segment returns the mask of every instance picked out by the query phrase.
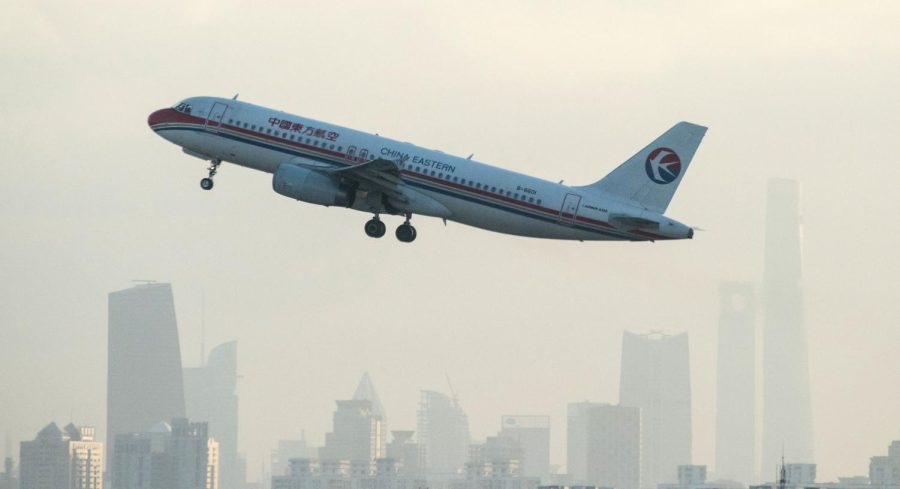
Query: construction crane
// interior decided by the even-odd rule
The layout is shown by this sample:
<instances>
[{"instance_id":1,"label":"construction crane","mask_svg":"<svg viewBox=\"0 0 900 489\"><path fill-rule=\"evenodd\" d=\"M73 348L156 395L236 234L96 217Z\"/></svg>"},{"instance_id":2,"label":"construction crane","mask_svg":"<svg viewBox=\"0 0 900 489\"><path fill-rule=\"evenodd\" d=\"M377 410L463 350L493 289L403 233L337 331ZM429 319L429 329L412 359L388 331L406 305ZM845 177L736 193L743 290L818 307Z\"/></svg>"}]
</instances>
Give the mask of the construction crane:
<instances>
[{"instance_id":1,"label":"construction crane","mask_svg":"<svg viewBox=\"0 0 900 489\"><path fill-rule=\"evenodd\" d=\"M456 407L459 407L458 396L455 390L452 385L449 375L446 371L445 375L452 398L453 402Z\"/></svg>"}]
</instances>

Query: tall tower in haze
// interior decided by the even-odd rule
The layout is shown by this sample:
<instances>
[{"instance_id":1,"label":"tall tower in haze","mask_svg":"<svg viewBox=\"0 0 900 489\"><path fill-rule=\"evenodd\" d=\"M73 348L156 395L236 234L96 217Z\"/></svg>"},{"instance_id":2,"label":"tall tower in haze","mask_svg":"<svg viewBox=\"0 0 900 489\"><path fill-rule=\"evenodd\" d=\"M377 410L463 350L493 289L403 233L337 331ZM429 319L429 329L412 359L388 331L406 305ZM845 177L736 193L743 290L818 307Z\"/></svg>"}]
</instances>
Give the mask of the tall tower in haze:
<instances>
[{"instance_id":1,"label":"tall tower in haze","mask_svg":"<svg viewBox=\"0 0 900 489\"><path fill-rule=\"evenodd\" d=\"M219 489L238 489L246 486L243 461L239 460L238 451L238 398L236 394L237 372L237 341L231 341L220 345L212 349L204 366L184 369L184 378L186 409L188 417L196 421L208 423L208 434L219 443L220 474L219 479Z\"/></svg>"},{"instance_id":2,"label":"tall tower in haze","mask_svg":"<svg viewBox=\"0 0 900 489\"><path fill-rule=\"evenodd\" d=\"M782 179L771 179L768 183L766 221L764 274L764 312L763 431L762 474L772 473L783 452L786 459L795 463L814 463L807 343L803 315L801 276L800 190L797 181Z\"/></svg>"},{"instance_id":3,"label":"tall tower in haze","mask_svg":"<svg viewBox=\"0 0 900 489\"><path fill-rule=\"evenodd\" d=\"M640 486L645 489L655 489L657 484L676 479L678 466L690 464L692 455L691 393L688 339L687 333L668 335L657 333L642 335L626 332L623 336L622 362L620 384L620 406L640 407L641 445L641 467Z\"/></svg>"},{"instance_id":4,"label":"tall tower in haze","mask_svg":"<svg viewBox=\"0 0 900 489\"><path fill-rule=\"evenodd\" d=\"M107 436L108 458L112 459L113 445L116 435L144 431L158 422L185 416L185 405L181 358L172 290L170 284L148 283L110 293L108 300L108 347Z\"/></svg>"},{"instance_id":5,"label":"tall tower in haze","mask_svg":"<svg viewBox=\"0 0 900 489\"><path fill-rule=\"evenodd\" d=\"M428 471L430 476L452 475L462 468L467 460L470 440L469 433L468 418L455 399L435 391L422 390L417 416L417 434L419 449L419 464Z\"/></svg>"},{"instance_id":6,"label":"tall tower in haze","mask_svg":"<svg viewBox=\"0 0 900 489\"><path fill-rule=\"evenodd\" d=\"M756 479L755 368L756 351L755 344L755 298L752 284L741 282L727 282L720 285L720 310L718 335L716 409L716 473L718 477L742 482L748 484Z\"/></svg>"}]
</instances>

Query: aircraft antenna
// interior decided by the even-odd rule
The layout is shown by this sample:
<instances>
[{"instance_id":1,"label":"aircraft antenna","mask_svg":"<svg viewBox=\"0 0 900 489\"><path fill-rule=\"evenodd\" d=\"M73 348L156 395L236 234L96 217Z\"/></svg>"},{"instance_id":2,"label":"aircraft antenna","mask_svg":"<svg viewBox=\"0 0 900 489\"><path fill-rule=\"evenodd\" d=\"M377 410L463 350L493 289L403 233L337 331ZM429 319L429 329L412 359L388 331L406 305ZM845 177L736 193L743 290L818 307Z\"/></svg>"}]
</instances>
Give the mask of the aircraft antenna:
<instances>
[{"instance_id":1,"label":"aircraft antenna","mask_svg":"<svg viewBox=\"0 0 900 489\"><path fill-rule=\"evenodd\" d=\"M232 100L237 100L238 98L239 93L236 93L232 98Z\"/></svg>"}]
</instances>

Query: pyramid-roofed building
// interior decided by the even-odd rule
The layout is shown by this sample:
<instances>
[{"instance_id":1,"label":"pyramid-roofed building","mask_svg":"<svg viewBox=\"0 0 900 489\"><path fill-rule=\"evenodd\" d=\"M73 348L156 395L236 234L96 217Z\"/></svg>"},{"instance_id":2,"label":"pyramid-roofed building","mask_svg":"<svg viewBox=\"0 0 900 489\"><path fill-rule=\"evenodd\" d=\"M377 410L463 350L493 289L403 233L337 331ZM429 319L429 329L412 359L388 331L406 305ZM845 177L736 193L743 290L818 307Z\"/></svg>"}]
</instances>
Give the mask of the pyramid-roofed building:
<instances>
[{"instance_id":1,"label":"pyramid-roofed building","mask_svg":"<svg viewBox=\"0 0 900 489\"><path fill-rule=\"evenodd\" d=\"M367 372L363 374L363 375L359 383L353 396L353 400L367 400L371 402L372 406L372 414L380 416L383 424L386 424L386 415L385 410L375 389L369 373Z\"/></svg>"}]
</instances>

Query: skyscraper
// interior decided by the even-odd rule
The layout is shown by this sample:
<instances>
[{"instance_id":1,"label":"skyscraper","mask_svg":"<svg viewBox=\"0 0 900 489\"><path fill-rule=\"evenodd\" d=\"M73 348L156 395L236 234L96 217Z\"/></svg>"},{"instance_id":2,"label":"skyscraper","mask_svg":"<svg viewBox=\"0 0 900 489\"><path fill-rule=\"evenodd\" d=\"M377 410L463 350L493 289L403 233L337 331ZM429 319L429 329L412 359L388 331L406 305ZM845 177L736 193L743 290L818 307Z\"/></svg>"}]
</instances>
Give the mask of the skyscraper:
<instances>
[{"instance_id":1,"label":"skyscraper","mask_svg":"<svg viewBox=\"0 0 900 489\"><path fill-rule=\"evenodd\" d=\"M320 449L320 460L325 461L334 461L369 462L384 456L384 450L381 420L380 416L374 414L371 401L365 400L339 400L333 418L333 431L326 434L325 446Z\"/></svg>"},{"instance_id":2,"label":"skyscraper","mask_svg":"<svg viewBox=\"0 0 900 489\"><path fill-rule=\"evenodd\" d=\"M376 391L368 371L362 376L353 396L352 400L366 400L371 402L372 414L380 417L381 423L381 437L380 444L385 447L387 443L387 436L388 428L386 412Z\"/></svg>"},{"instance_id":3,"label":"skyscraper","mask_svg":"<svg viewBox=\"0 0 900 489\"><path fill-rule=\"evenodd\" d=\"M187 416L193 420L208 423L209 436L213 438L219 443L220 469L220 489L242 489L245 485L240 469L243 465L238 456L238 399L236 394L237 370L237 342L231 341L220 345L212 349L204 366L184 369L185 399Z\"/></svg>"},{"instance_id":4,"label":"skyscraper","mask_svg":"<svg viewBox=\"0 0 900 489\"><path fill-rule=\"evenodd\" d=\"M598 485L620 489L638 489L641 484L641 421L639 408L586 402L568 404L567 433L567 461L569 473L575 484Z\"/></svg>"},{"instance_id":5,"label":"skyscraper","mask_svg":"<svg viewBox=\"0 0 900 489\"><path fill-rule=\"evenodd\" d=\"M103 444L94 440L94 427L77 427L70 423L61 431L55 423L50 423L38 433L34 440L21 442L20 461L20 489L103 489Z\"/></svg>"},{"instance_id":6,"label":"skyscraper","mask_svg":"<svg viewBox=\"0 0 900 489\"><path fill-rule=\"evenodd\" d=\"M447 475L459 473L468 459L469 439L468 418L456 400L435 391L422 390L417 416L417 434L420 453L419 464L428 471L430 475Z\"/></svg>"},{"instance_id":7,"label":"skyscraper","mask_svg":"<svg viewBox=\"0 0 900 489\"><path fill-rule=\"evenodd\" d=\"M782 179L772 179L768 181L763 298L765 310L764 315L763 424L762 473L772 473L784 452L785 458L799 462L814 463L810 393L806 335L803 317L803 305L801 284L800 191L797 181Z\"/></svg>"},{"instance_id":8,"label":"skyscraper","mask_svg":"<svg viewBox=\"0 0 900 489\"><path fill-rule=\"evenodd\" d=\"M668 335L657 333L642 335L625 332L623 338L622 364L620 383L620 405L640 408L641 428L641 487L645 489L655 489L657 484L673 480L677 474L677 466L691 464L692 448L691 393L688 339L687 333Z\"/></svg>"},{"instance_id":9,"label":"skyscraper","mask_svg":"<svg viewBox=\"0 0 900 489\"><path fill-rule=\"evenodd\" d=\"M117 434L143 431L158 422L185 415L185 406L181 359L171 284L157 283L146 283L131 288L110 293L108 305L108 378L107 401L107 436L108 446L114 441ZM112 458L114 448L109 451Z\"/></svg>"},{"instance_id":10,"label":"skyscraper","mask_svg":"<svg viewBox=\"0 0 900 489\"><path fill-rule=\"evenodd\" d=\"M503 415L501 419L501 427L500 436L510 438L518 442L522 450L523 457L520 461L522 465L522 473L528 477L538 477L545 481L549 480L550 466L550 416L521 416Z\"/></svg>"},{"instance_id":11,"label":"skyscraper","mask_svg":"<svg viewBox=\"0 0 900 489\"><path fill-rule=\"evenodd\" d=\"M752 284L741 282L727 282L720 285L720 309L718 334L716 410L716 475L721 478L750 483L756 479L755 422L755 361L756 355L755 342L755 298Z\"/></svg>"}]
</instances>

